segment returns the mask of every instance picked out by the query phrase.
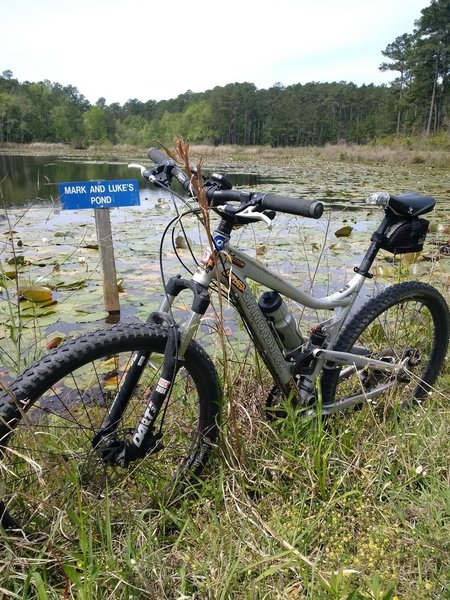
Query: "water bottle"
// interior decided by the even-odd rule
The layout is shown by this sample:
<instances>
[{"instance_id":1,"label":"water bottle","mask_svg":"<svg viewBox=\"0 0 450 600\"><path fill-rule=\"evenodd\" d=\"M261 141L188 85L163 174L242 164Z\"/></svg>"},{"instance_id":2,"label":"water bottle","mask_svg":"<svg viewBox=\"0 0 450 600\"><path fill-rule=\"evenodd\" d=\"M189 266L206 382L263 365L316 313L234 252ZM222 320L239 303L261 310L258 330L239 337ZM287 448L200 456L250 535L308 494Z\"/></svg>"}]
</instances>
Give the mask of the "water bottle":
<instances>
[{"instance_id":1,"label":"water bottle","mask_svg":"<svg viewBox=\"0 0 450 600\"><path fill-rule=\"evenodd\" d=\"M266 318L272 323L278 334L286 350L290 352L300 347L305 342L297 330L297 325L290 311L278 292L274 291L266 291L260 297L258 303L260 309Z\"/></svg>"}]
</instances>

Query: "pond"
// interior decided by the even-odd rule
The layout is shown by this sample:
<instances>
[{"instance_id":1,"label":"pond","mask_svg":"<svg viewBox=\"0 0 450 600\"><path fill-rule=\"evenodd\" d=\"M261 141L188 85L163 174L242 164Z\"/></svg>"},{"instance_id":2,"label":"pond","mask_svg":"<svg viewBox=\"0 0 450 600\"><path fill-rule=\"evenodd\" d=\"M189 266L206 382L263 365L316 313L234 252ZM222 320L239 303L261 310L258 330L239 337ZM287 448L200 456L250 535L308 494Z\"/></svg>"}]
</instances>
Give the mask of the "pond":
<instances>
[{"instance_id":1,"label":"pond","mask_svg":"<svg viewBox=\"0 0 450 600\"><path fill-rule=\"evenodd\" d=\"M30 360L55 339L68 337L87 329L104 326L106 314L103 309L102 281L93 210L61 211L57 184L61 182L139 178L139 172L128 168L129 162L142 162L142 158L108 161L49 156L45 157L17 156L2 154L0 158L0 200L4 208L0 217L0 364L8 366ZM206 164L203 170L223 172L238 187L321 200L326 204L325 216L318 221L278 214L271 231L262 223L237 230L233 242L309 292L312 286L317 296L336 290L353 275L353 268L366 249L371 235L382 215L381 211L365 204L365 198L374 190L385 190L394 193L413 191L435 195L438 206L430 218L431 230L425 250L419 258L409 255L393 264L392 255L382 254L374 268L375 277L367 287L367 294L403 277L431 282L448 294L450 286L450 260L442 250L450 238L450 175L444 168L421 165L364 165L326 162L306 157L301 167L249 164ZM111 210L111 217L117 274L120 284L121 320L146 318L150 311L156 309L162 296L160 258L166 277L192 267L193 261L188 248L180 239L183 233L179 223L160 247L162 233L183 205L179 200L141 179L140 206ZM195 255L201 255L205 238L195 218L189 215L182 222ZM51 290L51 298L41 302L17 299L35 285ZM226 308L227 327L232 336L243 336L233 319L231 309ZM335 232L345 226L352 229L347 237L336 237ZM305 313L305 326L317 316ZM22 336L19 350L15 341L19 330Z\"/></svg>"},{"instance_id":2,"label":"pond","mask_svg":"<svg viewBox=\"0 0 450 600\"><path fill-rule=\"evenodd\" d=\"M29 206L31 201L36 204L42 204L54 202L58 199L58 183L73 181L118 180L134 178L138 176L138 171L129 169L128 165L133 162L142 163L142 157L125 161L118 159L114 161L77 159L51 156L33 156L0 154L0 199L5 207L14 207ZM271 178L270 174L250 173L234 171L229 175L234 185L253 187L262 184L276 184L283 180L277 178ZM140 190L151 194L155 192L154 186L142 178L140 184Z\"/></svg>"}]
</instances>

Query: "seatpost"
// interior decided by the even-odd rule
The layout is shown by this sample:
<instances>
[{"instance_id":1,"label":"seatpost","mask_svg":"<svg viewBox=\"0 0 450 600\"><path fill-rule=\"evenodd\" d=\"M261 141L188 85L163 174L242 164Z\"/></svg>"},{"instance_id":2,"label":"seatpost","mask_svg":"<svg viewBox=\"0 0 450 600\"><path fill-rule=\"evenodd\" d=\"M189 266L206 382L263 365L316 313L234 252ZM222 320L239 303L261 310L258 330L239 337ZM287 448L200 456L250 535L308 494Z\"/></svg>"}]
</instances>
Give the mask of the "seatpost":
<instances>
[{"instance_id":1,"label":"seatpost","mask_svg":"<svg viewBox=\"0 0 450 600\"><path fill-rule=\"evenodd\" d=\"M382 239L388 227L392 222L389 218L385 216L377 229L373 234L371 238L371 243L362 260L360 266L353 268L355 272L363 276L371 279L374 276L370 272L371 267L381 246Z\"/></svg>"}]
</instances>

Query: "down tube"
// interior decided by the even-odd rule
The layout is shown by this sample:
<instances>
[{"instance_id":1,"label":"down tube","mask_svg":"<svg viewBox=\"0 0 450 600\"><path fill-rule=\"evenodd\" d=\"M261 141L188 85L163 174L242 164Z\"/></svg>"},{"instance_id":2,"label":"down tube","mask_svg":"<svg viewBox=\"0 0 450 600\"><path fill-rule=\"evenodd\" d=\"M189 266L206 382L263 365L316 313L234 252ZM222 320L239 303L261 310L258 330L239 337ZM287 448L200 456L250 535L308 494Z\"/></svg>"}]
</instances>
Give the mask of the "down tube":
<instances>
[{"instance_id":1,"label":"down tube","mask_svg":"<svg viewBox=\"0 0 450 600\"><path fill-rule=\"evenodd\" d=\"M239 313L245 321L250 329L266 364L275 380L281 384L286 394L290 392L289 382L293 376L292 370L293 364L285 359L270 329L264 316L259 308L258 304L248 285L246 285L245 290L234 291L234 299Z\"/></svg>"}]
</instances>

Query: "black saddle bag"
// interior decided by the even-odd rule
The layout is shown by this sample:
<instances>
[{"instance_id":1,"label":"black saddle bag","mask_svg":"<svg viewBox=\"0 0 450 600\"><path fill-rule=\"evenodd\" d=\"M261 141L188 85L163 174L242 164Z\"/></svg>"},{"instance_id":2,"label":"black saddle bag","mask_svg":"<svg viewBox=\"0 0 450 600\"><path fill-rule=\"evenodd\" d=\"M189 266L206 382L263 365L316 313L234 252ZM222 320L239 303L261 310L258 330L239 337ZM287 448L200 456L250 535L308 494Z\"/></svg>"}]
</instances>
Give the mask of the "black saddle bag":
<instances>
[{"instance_id":1,"label":"black saddle bag","mask_svg":"<svg viewBox=\"0 0 450 600\"><path fill-rule=\"evenodd\" d=\"M381 248L390 252L398 254L418 252L422 251L429 225L429 221L423 218L416 218L398 221L393 222L388 228L382 238L381 243Z\"/></svg>"}]
</instances>

